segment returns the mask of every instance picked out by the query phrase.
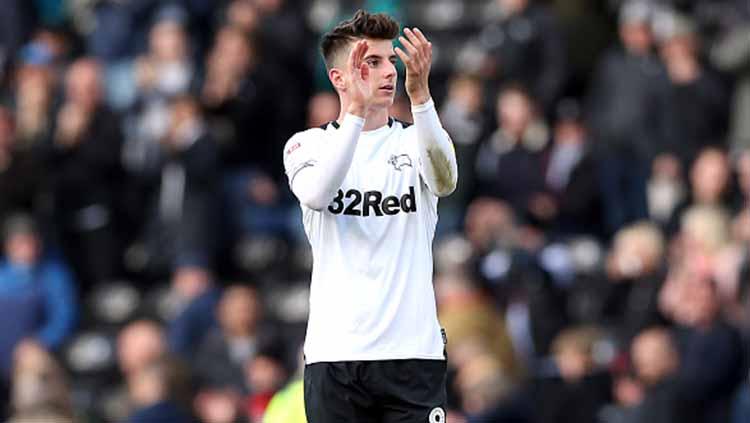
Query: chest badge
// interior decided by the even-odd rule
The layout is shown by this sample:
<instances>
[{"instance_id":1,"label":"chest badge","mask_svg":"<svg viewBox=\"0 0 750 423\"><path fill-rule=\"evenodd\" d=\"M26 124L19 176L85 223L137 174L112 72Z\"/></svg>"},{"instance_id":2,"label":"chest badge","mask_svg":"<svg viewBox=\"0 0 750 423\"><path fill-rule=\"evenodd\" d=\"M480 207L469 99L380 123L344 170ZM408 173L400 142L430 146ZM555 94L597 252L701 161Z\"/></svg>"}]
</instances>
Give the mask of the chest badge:
<instances>
[{"instance_id":1,"label":"chest badge","mask_svg":"<svg viewBox=\"0 0 750 423\"><path fill-rule=\"evenodd\" d=\"M413 168L411 158L406 154L401 154L399 155L392 155L388 161L388 163L392 165L397 171L401 171L404 167L408 166Z\"/></svg>"}]
</instances>

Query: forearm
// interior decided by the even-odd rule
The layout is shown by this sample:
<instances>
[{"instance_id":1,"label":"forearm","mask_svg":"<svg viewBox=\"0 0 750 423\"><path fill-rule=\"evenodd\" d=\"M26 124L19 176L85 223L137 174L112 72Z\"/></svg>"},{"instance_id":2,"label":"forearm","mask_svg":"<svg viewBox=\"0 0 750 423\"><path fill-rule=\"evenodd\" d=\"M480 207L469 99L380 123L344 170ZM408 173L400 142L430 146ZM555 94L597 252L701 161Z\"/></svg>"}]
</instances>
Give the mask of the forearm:
<instances>
[{"instance_id":1,"label":"forearm","mask_svg":"<svg viewBox=\"0 0 750 423\"><path fill-rule=\"evenodd\" d=\"M344 118L334 137L325 143L317 161L297 171L291 183L292 190L302 204L314 210L320 210L328 205L343 181L350 167L356 149L356 145L365 122L363 118L348 113Z\"/></svg>"},{"instance_id":2,"label":"forearm","mask_svg":"<svg viewBox=\"0 0 750 423\"><path fill-rule=\"evenodd\" d=\"M434 103L430 98L426 103L412 106L412 110L417 134L419 155L423 177L431 192L438 196L447 196L455 190L457 182L457 162L454 148L451 139L443 128L435 108Z\"/></svg>"}]
</instances>

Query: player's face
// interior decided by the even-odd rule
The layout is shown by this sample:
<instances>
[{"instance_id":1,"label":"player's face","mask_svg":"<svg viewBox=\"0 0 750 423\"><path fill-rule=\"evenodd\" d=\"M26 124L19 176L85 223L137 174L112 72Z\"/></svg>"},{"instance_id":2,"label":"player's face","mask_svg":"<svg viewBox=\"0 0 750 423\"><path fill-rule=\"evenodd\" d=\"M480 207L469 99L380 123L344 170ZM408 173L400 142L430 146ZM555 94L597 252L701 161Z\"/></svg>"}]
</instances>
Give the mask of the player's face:
<instances>
[{"instance_id":1,"label":"player's face","mask_svg":"<svg viewBox=\"0 0 750 423\"><path fill-rule=\"evenodd\" d=\"M376 90L376 106L387 107L393 105L397 81L397 73L395 65L397 58L393 49L392 41L388 40L379 40L367 39L368 48L363 61L369 66L371 82Z\"/></svg>"}]
</instances>

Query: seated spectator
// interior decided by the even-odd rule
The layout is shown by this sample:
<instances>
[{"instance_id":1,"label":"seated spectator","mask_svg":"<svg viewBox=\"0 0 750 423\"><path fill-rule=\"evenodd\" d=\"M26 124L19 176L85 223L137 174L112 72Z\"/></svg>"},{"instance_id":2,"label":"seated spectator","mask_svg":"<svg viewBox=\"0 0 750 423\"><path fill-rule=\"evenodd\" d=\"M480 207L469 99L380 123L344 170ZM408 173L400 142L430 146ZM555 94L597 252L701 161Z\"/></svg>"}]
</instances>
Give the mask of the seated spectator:
<instances>
[{"instance_id":1,"label":"seated spectator","mask_svg":"<svg viewBox=\"0 0 750 423\"><path fill-rule=\"evenodd\" d=\"M171 294L175 308L176 314L168 319L168 341L170 351L188 361L192 360L207 333L217 325L216 314L216 308L221 296L221 291L216 285L209 269L196 265L186 263L180 266L175 270L171 280Z\"/></svg>"},{"instance_id":2,"label":"seated spectator","mask_svg":"<svg viewBox=\"0 0 750 423\"><path fill-rule=\"evenodd\" d=\"M634 340L631 347L631 355L636 375L643 385L643 391L642 400L628 416L627 423L635 423L650 422L654 423L687 422L684 418L691 417L682 407L678 377L678 371L680 364L680 357L670 333L665 328L653 327L640 333Z\"/></svg>"},{"instance_id":3,"label":"seated spectator","mask_svg":"<svg viewBox=\"0 0 750 423\"><path fill-rule=\"evenodd\" d=\"M34 223L27 215L15 215L4 222L4 259L0 264L0 308L13 319L4 319L0 333L0 370L3 382L7 384L12 364L12 353L19 344L37 344L46 349L55 349L61 346L72 333L77 315L76 289L72 278L65 264L60 260L49 255L44 255L42 241Z\"/></svg>"},{"instance_id":4,"label":"seated spectator","mask_svg":"<svg viewBox=\"0 0 750 423\"><path fill-rule=\"evenodd\" d=\"M71 395L63 369L50 353L36 343L25 343L16 348L13 373L13 385L11 402L13 413L8 423L35 423L42 422L71 423L75 421L73 408L71 402Z\"/></svg>"},{"instance_id":5,"label":"seated spectator","mask_svg":"<svg viewBox=\"0 0 750 423\"><path fill-rule=\"evenodd\" d=\"M131 402L134 410L127 419L125 423L150 423L159 422L182 423L190 423L194 422L185 404L190 404L184 396L188 377L185 369L181 368L178 363L172 361L165 356L152 361L130 375L128 379L128 389Z\"/></svg>"}]
</instances>

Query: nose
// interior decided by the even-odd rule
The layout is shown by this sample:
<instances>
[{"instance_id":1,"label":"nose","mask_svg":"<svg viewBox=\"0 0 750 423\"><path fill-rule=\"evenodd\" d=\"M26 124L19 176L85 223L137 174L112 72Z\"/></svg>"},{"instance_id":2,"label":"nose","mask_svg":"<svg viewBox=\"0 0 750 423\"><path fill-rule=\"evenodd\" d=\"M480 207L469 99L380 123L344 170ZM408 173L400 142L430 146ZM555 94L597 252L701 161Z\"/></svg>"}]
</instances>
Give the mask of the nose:
<instances>
[{"instance_id":1,"label":"nose","mask_svg":"<svg viewBox=\"0 0 750 423\"><path fill-rule=\"evenodd\" d=\"M387 67L384 76L387 78L395 78L397 71L395 66L396 65L390 62L387 62Z\"/></svg>"}]
</instances>

